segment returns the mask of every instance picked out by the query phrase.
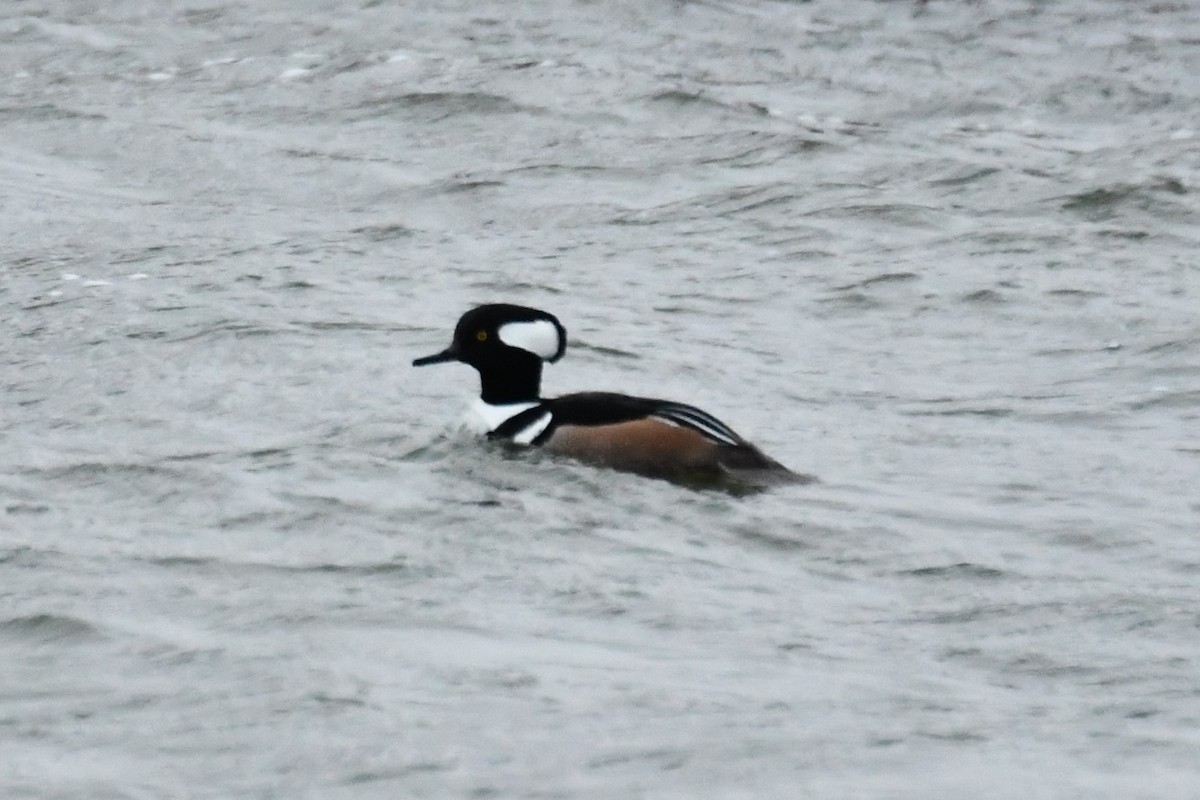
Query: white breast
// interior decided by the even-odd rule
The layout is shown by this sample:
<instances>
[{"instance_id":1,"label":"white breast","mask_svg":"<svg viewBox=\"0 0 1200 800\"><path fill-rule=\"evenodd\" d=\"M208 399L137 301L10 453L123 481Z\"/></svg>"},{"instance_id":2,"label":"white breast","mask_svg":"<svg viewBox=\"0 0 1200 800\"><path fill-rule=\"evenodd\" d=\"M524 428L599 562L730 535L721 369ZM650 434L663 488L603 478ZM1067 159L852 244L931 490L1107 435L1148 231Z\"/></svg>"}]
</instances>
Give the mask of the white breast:
<instances>
[{"instance_id":1,"label":"white breast","mask_svg":"<svg viewBox=\"0 0 1200 800\"><path fill-rule=\"evenodd\" d=\"M534 402L530 402L495 405L486 403L480 398L476 398L469 408L464 421L464 426L477 434L485 434L495 430L508 419L538 404Z\"/></svg>"}]
</instances>

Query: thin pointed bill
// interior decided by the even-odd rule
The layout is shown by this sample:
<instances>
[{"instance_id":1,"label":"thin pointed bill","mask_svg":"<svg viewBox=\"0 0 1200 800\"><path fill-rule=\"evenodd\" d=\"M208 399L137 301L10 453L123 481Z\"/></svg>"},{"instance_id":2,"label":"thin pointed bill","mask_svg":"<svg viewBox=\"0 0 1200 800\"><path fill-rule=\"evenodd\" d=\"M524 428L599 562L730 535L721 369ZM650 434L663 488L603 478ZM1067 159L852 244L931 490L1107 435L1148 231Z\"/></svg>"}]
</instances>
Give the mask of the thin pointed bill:
<instances>
[{"instance_id":1,"label":"thin pointed bill","mask_svg":"<svg viewBox=\"0 0 1200 800\"><path fill-rule=\"evenodd\" d=\"M458 361L458 356L455 350L451 347L439 353L415 359L412 363L414 367L418 367L423 366L454 361Z\"/></svg>"}]
</instances>

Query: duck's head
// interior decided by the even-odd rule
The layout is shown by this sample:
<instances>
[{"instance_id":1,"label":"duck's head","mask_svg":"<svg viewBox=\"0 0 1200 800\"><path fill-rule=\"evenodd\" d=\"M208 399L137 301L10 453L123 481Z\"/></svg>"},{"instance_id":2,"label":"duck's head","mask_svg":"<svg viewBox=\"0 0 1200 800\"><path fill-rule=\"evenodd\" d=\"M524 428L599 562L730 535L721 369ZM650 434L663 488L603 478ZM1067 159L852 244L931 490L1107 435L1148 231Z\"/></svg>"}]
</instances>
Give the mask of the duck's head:
<instances>
[{"instance_id":1,"label":"duck's head","mask_svg":"<svg viewBox=\"0 0 1200 800\"><path fill-rule=\"evenodd\" d=\"M477 307L465 313L457 323L451 345L439 353L413 360L413 366L419 366L456 361L471 365L481 374L483 400L490 403L515 402L537 399L540 386L541 367L544 362L554 363L564 354L567 342L565 329L556 317L541 310L510 304L489 304Z\"/></svg>"}]
</instances>

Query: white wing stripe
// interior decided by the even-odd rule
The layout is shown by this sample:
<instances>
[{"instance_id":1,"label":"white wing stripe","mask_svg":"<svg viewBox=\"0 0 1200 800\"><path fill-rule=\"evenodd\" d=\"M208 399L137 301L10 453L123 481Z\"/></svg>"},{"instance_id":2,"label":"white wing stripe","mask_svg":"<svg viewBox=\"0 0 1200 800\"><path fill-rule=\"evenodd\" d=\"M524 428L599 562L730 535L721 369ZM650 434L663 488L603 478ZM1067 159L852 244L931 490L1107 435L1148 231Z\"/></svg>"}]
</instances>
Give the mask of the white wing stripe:
<instances>
[{"instance_id":1,"label":"white wing stripe","mask_svg":"<svg viewBox=\"0 0 1200 800\"><path fill-rule=\"evenodd\" d=\"M551 413L547 411L531 423L511 437L512 441L518 444L525 445L530 445L550 424L552 417Z\"/></svg>"},{"instance_id":2,"label":"white wing stripe","mask_svg":"<svg viewBox=\"0 0 1200 800\"><path fill-rule=\"evenodd\" d=\"M705 412L691 406L673 405L668 407L668 412L682 419L686 419L719 433L723 436L736 440L738 436L731 429L719 420Z\"/></svg>"},{"instance_id":3,"label":"white wing stripe","mask_svg":"<svg viewBox=\"0 0 1200 800\"><path fill-rule=\"evenodd\" d=\"M668 421L694 428L705 435L716 440L732 445L740 444L740 438L732 430L715 418L705 412L689 406L677 405L667 405L655 412L654 416L659 416Z\"/></svg>"}]
</instances>

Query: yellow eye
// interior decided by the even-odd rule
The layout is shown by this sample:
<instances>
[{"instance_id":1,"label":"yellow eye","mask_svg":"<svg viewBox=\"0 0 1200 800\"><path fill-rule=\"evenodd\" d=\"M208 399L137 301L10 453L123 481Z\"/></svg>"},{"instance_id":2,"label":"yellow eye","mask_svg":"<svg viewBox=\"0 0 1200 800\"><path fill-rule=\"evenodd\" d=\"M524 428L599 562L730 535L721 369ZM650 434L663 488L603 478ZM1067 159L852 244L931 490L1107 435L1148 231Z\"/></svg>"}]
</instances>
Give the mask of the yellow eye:
<instances>
[{"instance_id":1,"label":"yellow eye","mask_svg":"<svg viewBox=\"0 0 1200 800\"><path fill-rule=\"evenodd\" d=\"M476 333L476 337L477 341L482 342L486 341L488 337L488 333L484 330L481 330Z\"/></svg>"}]
</instances>

